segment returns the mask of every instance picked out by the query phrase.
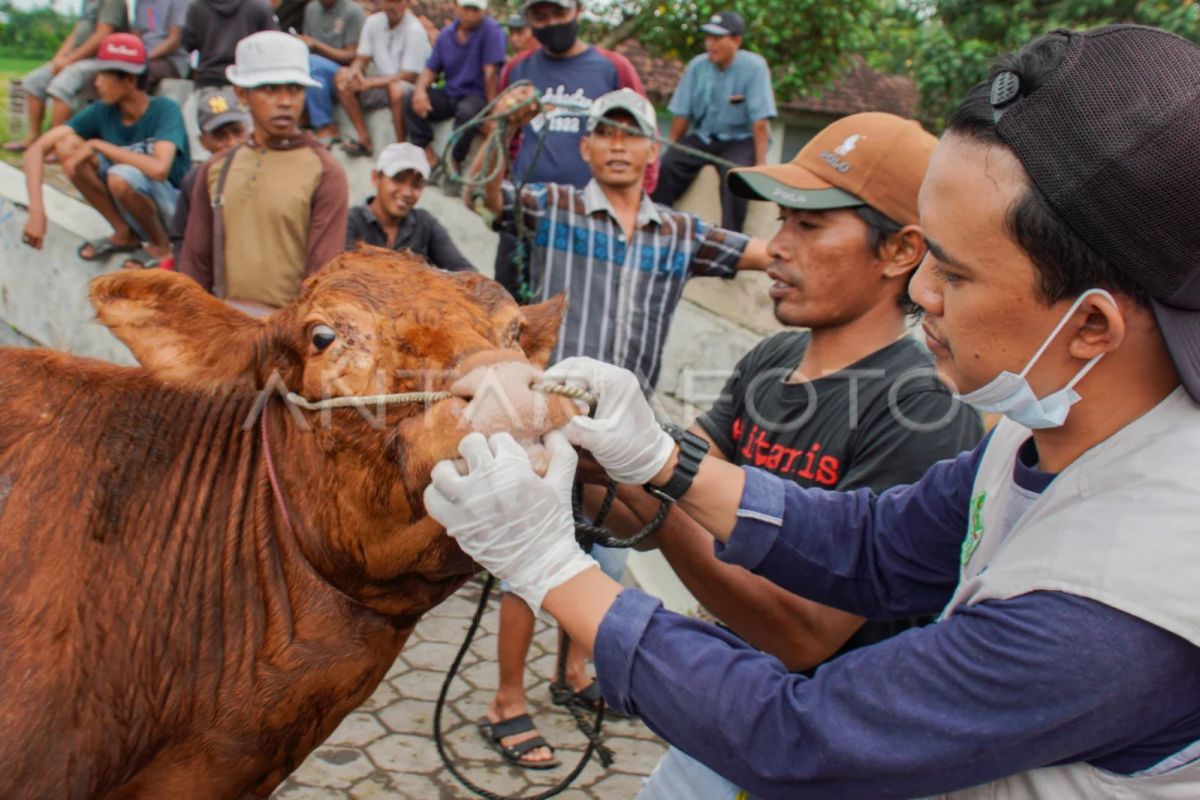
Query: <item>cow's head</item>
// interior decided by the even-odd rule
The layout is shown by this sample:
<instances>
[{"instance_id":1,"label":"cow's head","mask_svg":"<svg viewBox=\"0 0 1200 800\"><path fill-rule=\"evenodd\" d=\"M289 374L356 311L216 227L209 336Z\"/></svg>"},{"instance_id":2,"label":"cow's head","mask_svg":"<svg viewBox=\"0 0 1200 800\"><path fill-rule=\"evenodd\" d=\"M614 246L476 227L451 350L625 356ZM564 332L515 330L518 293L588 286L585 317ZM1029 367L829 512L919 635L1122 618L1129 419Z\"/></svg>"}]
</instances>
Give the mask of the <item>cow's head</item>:
<instances>
[{"instance_id":1,"label":"cow's head","mask_svg":"<svg viewBox=\"0 0 1200 800\"><path fill-rule=\"evenodd\" d=\"M362 599L379 601L414 594L405 577L420 581L431 593L468 567L455 546L424 513L421 497L434 462L455 456L458 441L471 430L509 430L530 442L577 412L570 401L533 392L529 387L551 353L565 306L563 297L521 309L497 283L473 273L445 273L426 266L417 257L367 247L341 256L304 283L297 300L266 318L255 319L212 297L187 277L163 271L120 272L95 279L91 296L98 315L150 373L165 384L222 395L271 393L267 413L284 422L273 445L291 501L311 517L312 540L304 543L305 554L336 586ZM278 397L286 388L309 399L451 389L460 395L431 404L390 405L381 417L376 407L318 412L287 411Z\"/></svg>"}]
</instances>

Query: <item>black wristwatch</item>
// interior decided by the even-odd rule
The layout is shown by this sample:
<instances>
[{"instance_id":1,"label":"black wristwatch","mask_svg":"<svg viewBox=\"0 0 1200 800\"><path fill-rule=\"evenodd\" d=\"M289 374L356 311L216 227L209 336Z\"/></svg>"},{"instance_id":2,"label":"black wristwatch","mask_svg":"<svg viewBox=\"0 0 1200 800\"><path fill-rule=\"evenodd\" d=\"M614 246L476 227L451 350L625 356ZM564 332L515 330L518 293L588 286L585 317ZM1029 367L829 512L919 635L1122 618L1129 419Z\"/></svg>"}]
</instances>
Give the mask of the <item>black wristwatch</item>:
<instances>
[{"instance_id":1,"label":"black wristwatch","mask_svg":"<svg viewBox=\"0 0 1200 800\"><path fill-rule=\"evenodd\" d=\"M660 488L647 483L643 488L651 495L664 502L677 502L689 489L698 471L701 462L709 449L709 441L672 423L664 423L661 428L679 445L679 454L675 468L669 480Z\"/></svg>"}]
</instances>

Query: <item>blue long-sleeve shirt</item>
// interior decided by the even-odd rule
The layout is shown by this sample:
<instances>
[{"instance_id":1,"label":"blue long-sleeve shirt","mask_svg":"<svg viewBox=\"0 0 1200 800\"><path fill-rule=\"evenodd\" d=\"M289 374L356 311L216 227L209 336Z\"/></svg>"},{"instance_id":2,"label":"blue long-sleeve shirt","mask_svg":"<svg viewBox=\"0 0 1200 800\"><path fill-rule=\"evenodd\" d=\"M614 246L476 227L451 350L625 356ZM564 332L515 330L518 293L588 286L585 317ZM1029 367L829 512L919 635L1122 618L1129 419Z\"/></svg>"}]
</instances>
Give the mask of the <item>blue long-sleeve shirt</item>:
<instances>
[{"instance_id":1,"label":"blue long-sleeve shirt","mask_svg":"<svg viewBox=\"0 0 1200 800\"><path fill-rule=\"evenodd\" d=\"M948 619L840 657L818 669L812 680L788 672L782 663L714 626L667 612L656 599L631 589L623 591L600 625L594 654L603 695L612 706L638 714L665 739L752 793L767 798L872 798L925 796L977 784L1040 766L1081 760L1124 775L1147 771L1200 739L1200 648L1154 625L1089 599L1048 590L961 607ZM947 604L955 587L971 489L983 446L933 467L919 483L878 494L814 491L748 467L737 526L717 554L804 596L874 619L934 612ZM1052 478L1017 462L1013 480L1037 492Z\"/></svg>"}]
</instances>

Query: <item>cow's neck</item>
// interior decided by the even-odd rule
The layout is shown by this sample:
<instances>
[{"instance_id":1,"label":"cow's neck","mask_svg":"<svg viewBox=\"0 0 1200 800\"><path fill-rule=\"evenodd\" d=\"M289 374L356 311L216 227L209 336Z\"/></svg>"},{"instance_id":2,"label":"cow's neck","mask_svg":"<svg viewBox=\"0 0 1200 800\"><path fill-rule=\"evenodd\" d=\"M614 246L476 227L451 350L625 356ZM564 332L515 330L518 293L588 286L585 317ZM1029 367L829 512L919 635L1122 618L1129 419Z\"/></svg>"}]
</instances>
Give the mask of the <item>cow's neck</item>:
<instances>
[{"instance_id":1,"label":"cow's neck","mask_svg":"<svg viewBox=\"0 0 1200 800\"><path fill-rule=\"evenodd\" d=\"M434 521L427 517L413 520L418 499L407 493L404 470L383 455L388 432L372 430L368 423L346 414L327 429L311 430L310 422L277 404L266 408L264 447L264 468L274 466L273 513L278 520L277 537L294 541L309 568L334 591L371 610L407 622L442 600L458 584L446 571L466 572L468 564ZM379 446L361 447L361 442L376 439Z\"/></svg>"}]
</instances>

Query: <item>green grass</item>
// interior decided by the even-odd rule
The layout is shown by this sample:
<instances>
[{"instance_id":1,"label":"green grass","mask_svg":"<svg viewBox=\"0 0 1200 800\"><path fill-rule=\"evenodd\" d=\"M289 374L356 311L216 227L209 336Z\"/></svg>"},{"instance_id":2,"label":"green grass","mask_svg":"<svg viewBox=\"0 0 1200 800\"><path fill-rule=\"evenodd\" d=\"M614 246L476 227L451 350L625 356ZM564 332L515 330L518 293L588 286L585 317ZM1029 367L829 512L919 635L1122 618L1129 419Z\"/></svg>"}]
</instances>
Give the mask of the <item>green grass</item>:
<instances>
[{"instance_id":1,"label":"green grass","mask_svg":"<svg viewBox=\"0 0 1200 800\"><path fill-rule=\"evenodd\" d=\"M46 61L48 59L35 59L4 57L0 57L0 142L5 142L16 137L22 132L23 128L17 130L15 134L10 134L9 125L9 106L8 102L9 84L10 79L19 78ZM4 153L4 160L11 161L17 160L20 156Z\"/></svg>"}]
</instances>

